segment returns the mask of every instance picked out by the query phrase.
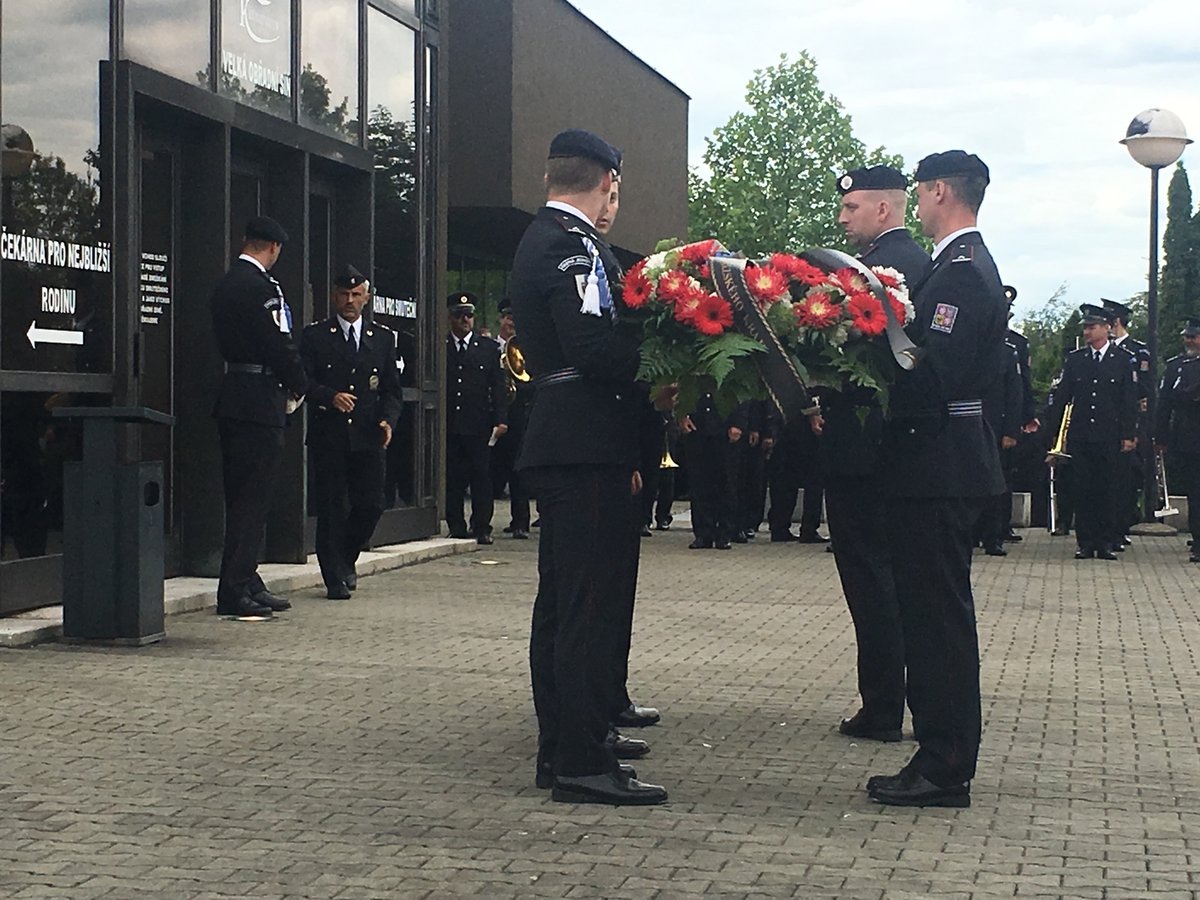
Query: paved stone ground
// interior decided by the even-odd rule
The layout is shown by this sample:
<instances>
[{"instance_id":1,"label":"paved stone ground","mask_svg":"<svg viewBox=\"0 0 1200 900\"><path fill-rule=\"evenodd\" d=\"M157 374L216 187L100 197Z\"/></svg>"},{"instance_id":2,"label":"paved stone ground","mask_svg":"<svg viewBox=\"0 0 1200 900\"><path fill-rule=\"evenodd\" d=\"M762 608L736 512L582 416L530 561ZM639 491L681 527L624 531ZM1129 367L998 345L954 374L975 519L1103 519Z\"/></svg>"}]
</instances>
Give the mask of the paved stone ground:
<instances>
[{"instance_id":1,"label":"paved stone ground","mask_svg":"<svg viewBox=\"0 0 1200 900\"><path fill-rule=\"evenodd\" d=\"M1200 897L1200 784L1197 566L1184 564L1183 539L1142 539L1117 563L1071 561L1071 541L1033 534L1006 559L977 558L986 735L971 810L906 811L873 806L861 788L867 774L899 769L913 745L858 745L834 733L838 717L855 709L852 636L830 556L819 547L756 543L727 552L688 552L686 533L674 531L646 540L634 652L635 696L664 708L664 724L645 731L655 749L637 768L672 791L667 807L634 810L555 804L532 786L533 729L526 662L527 624L535 580L535 544L502 540L484 551L365 579L353 602L333 605L311 590L293 595L296 609L280 621L250 626L199 613L170 619L168 642L137 651L54 646L0 652L0 897L330 898L447 896L672 897L701 893L771 897Z\"/></svg>"}]
</instances>

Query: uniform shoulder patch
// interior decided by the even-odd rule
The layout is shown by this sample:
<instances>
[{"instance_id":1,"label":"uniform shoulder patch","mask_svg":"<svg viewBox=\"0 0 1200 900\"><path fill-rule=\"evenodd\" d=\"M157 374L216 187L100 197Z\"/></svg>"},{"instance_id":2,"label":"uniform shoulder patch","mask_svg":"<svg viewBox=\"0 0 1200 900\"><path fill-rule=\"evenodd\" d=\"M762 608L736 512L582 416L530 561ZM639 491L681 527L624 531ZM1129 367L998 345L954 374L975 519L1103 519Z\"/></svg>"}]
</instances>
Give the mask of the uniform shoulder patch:
<instances>
[{"instance_id":1,"label":"uniform shoulder patch","mask_svg":"<svg viewBox=\"0 0 1200 900\"><path fill-rule=\"evenodd\" d=\"M953 255L950 261L952 263L971 263L974 259L974 244L964 243L955 247L953 251Z\"/></svg>"},{"instance_id":2,"label":"uniform shoulder patch","mask_svg":"<svg viewBox=\"0 0 1200 900\"><path fill-rule=\"evenodd\" d=\"M557 267L560 271L565 272L570 268L581 267L591 268L592 264L590 257L580 254L576 254L562 260Z\"/></svg>"},{"instance_id":3,"label":"uniform shoulder patch","mask_svg":"<svg viewBox=\"0 0 1200 900\"><path fill-rule=\"evenodd\" d=\"M263 302L263 308L269 310L280 309L280 300L278 296L272 296Z\"/></svg>"},{"instance_id":4,"label":"uniform shoulder patch","mask_svg":"<svg viewBox=\"0 0 1200 900\"><path fill-rule=\"evenodd\" d=\"M938 303L935 309L930 326L931 329L948 334L952 333L957 316L959 312L959 308L953 305L944 303Z\"/></svg>"}]
</instances>

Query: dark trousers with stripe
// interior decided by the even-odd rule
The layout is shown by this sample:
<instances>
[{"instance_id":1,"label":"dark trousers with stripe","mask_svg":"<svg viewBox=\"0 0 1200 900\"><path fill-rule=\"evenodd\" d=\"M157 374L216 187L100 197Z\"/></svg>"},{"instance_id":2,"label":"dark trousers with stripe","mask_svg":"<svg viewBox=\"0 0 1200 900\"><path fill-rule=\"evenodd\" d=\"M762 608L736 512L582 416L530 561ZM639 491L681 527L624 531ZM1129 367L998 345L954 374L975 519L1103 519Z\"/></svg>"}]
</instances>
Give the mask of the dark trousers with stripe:
<instances>
[{"instance_id":1,"label":"dark trousers with stripe","mask_svg":"<svg viewBox=\"0 0 1200 900\"><path fill-rule=\"evenodd\" d=\"M265 586L257 572L257 564L264 540L277 464L284 442L284 428L221 417L218 421L222 463L225 510L225 534L218 588L218 604L236 603L240 598L265 590Z\"/></svg>"},{"instance_id":2,"label":"dark trousers with stripe","mask_svg":"<svg viewBox=\"0 0 1200 900\"><path fill-rule=\"evenodd\" d=\"M626 602L629 582L629 546L633 523L639 520L630 488L631 468L617 465L575 465L526 469L541 517L538 566L539 583L533 611L530 648L530 663L534 702L539 726L538 766L563 776L582 776L616 770L616 760L606 743L613 692L614 663L627 636L632 609Z\"/></svg>"},{"instance_id":3,"label":"dark trousers with stripe","mask_svg":"<svg viewBox=\"0 0 1200 900\"><path fill-rule=\"evenodd\" d=\"M907 695L919 748L908 766L942 787L968 781L974 776L981 735L980 664L973 593L970 580L974 529L984 498L888 498L884 520L904 638L908 682Z\"/></svg>"}]
</instances>

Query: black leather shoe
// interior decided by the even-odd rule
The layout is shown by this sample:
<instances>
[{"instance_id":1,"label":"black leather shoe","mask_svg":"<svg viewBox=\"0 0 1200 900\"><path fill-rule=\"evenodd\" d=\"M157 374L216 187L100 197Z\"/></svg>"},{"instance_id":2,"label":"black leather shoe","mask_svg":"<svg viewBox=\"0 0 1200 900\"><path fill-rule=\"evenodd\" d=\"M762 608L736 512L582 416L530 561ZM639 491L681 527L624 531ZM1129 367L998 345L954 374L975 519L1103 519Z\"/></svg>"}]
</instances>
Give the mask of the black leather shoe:
<instances>
[{"instance_id":1,"label":"black leather shoe","mask_svg":"<svg viewBox=\"0 0 1200 900\"><path fill-rule=\"evenodd\" d=\"M351 597L351 593L345 583L337 583L339 584L327 586L327 598L331 600L349 600Z\"/></svg>"},{"instance_id":2,"label":"black leather shoe","mask_svg":"<svg viewBox=\"0 0 1200 900\"><path fill-rule=\"evenodd\" d=\"M1200 563L1200 554L1193 552L1189 554L1188 563Z\"/></svg>"},{"instance_id":3,"label":"black leather shoe","mask_svg":"<svg viewBox=\"0 0 1200 900\"><path fill-rule=\"evenodd\" d=\"M651 726L657 724L661 718L659 711L655 708L639 706L632 704L615 717L613 724L618 727L631 727L635 728Z\"/></svg>"},{"instance_id":4,"label":"black leather shoe","mask_svg":"<svg viewBox=\"0 0 1200 900\"><path fill-rule=\"evenodd\" d=\"M652 536L652 532L648 524L642 524L640 532L640 537L647 538Z\"/></svg>"},{"instance_id":5,"label":"black leather shoe","mask_svg":"<svg viewBox=\"0 0 1200 900\"><path fill-rule=\"evenodd\" d=\"M471 537L468 531L464 528L462 529L450 529L447 536L452 539L467 539Z\"/></svg>"},{"instance_id":6,"label":"black leather shoe","mask_svg":"<svg viewBox=\"0 0 1200 900\"><path fill-rule=\"evenodd\" d=\"M554 778L552 771L547 768L543 768L539 767L535 774L535 786L539 789L549 789L552 787ZM625 763L619 763L618 766L619 775L623 778L630 779L637 779L637 773L634 767Z\"/></svg>"},{"instance_id":7,"label":"black leather shoe","mask_svg":"<svg viewBox=\"0 0 1200 900\"><path fill-rule=\"evenodd\" d=\"M1008 555L1008 553L1001 542L996 542L996 543L985 545L984 549L985 555L1003 557Z\"/></svg>"},{"instance_id":8,"label":"black leather shoe","mask_svg":"<svg viewBox=\"0 0 1200 900\"><path fill-rule=\"evenodd\" d=\"M1070 532L1066 529L1056 529L1051 532L1051 536L1059 537L1068 536Z\"/></svg>"},{"instance_id":9,"label":"black leather shoe","mask_svg":"<svg viewBox=\"0 0 1200 900\"><path fill-rule=\"evenodd\" d=\"M716 550L729 550L733 547L731 541L726 539L717 540L713 545Z\"/></svg>"},{"instance_id":10,"label":"black leather shoe","mask_svg":"<svg viewBox=\"0 0 1200 900\"><path fill-rule=\"evenodd\" d=\"M554 801L570 803L595 803L619 806L628 805L657 805L667 801L667 791L661 786L643 783L635 779L626 779L616 773L607 773L599 775L573 777L555 776L551 796Z\"/></svg>"},{"instance_id":11,"label":"black leather shoe","mask_svg":"<svg viewBox=\"0 0 1200 900\"><path fill-rule=\"evenodd\" d=\"M770 539L772 543L781 542L796 542L799 540L798 536L789 531L779 534L772 533Z\"/></svg>"},{"instance_id":12,"label":"black leather shoe","mask_svg":"<svg viewBox=\"0 0 1200 900\"><path fill-rule=\"evenodd\" d=\"M516 528L511 531L511 536L513 539L524 540L529 540L529 532L524 529L516 529Z\"/></svg>"},{"instance_id":13,"label":"black leather shoe","mask_svg":"<svg viewBox=\"0 0 1200 900\"><path fill-rule=\"evenodd\" d=\"M670 526L670 521L660 521L655 524L655 529L659 531L665 531L669 530Z\"/></svg>"},{"instance_id":14,"label":"black leather shoe","mask_svg":"<svg viewBox=\"0 0 1200 900\"><path fill-rule=\"evenodd\" d=\"M512 534L516 530L513 525L508 525L510 526L506 526L502 529L503 533Z\"/></svg>"},{"instance_id":15,"label":"black leather shoe","mask_svg":"<svg viewBox=\"0 0 1200 900\"><path fill-rule=\"evenodd\" d=\"M223 603L218 601L217 614L223 616L272 618L273 614L271 608L254 602L249 596L243 596L236 601Z\"/></svg>"},{"instance_id":16,"label":"black leather shoe","mask_svg":"<svg viewBox=\"0 0 1200 900\"><path fill-rule=\"evenodd\" d=\"M812 544L821 544L828 543L829 539L822 536L816 531L810 532L801 532L797 539L799 543Z\"/></svg>"},{"instance_id":17,"label":"black leather shoe","mask_svg":"<svg viewBox=\"0 0 1200 900\"><path fill-rule=\"evenodd\" d=\"M475 540L478 545L492 545L494 541L493 537L489 534L481 534L476 536Z\"/></svg>"},{"instance_id":18,"label":"black leather shoe","mask_svg":"<svg viewBox=\"0 0 1200 900\"><path fill-rule=\"evenodd\" d=\"M352 592L356 591L357 585L357 574L355 566L351 566L350 570L344 578L344 582L347 588Z\"/></svg>"},{"instance_id":19,"label":"black leather shoe","mask_svg":"<svg viewBox=\"0 0 1200 900\"><path fill-rule=\"evenodd\" d=\"M1111 548L1101 548L1096 550L1095 555L1096 558L1101 560L1116 561L1118 558Z\"/></svg>"},{"instance_id":20,"label":"black leather shoe","mask_svg":"<svg viewBox=\"0 0 1200 900\"><path fill-rule=\"evenodd\" d=\"M650 746L648 742L623 736L618 733L612 732L609 739L609 745L615 756L619 759L637 759L647 756L650 752ZM615 739L611 736L615 734Z\"/></svg>"},{"instance_id":21,"label":"black leather shoe","mask_svg":"<svg viewBox=\"0 0 1200 900\"><path fill-rule=\"evenodd\" d=\"M1074 558L1078 560L1091 559L1095 557L1096 551L1090 548L1084 548L1080 547L1075 553Z\"/></svg>"},{"instance_id":22,"label":"black leather shoe","mask_svg":"<svg viewBox=\"0 0 1200 900\"><path fill-rule=\"evenodd\" d=\"M540 522L540 516L531 523L531 528L539 528L541 523Z\"/></svg>"},{"instance_id":23,"label":"black leather shoe","mask_svg":"<svg viewBox=\"0 0 1200 900\"><path fill-rule=\"evenodd\" d=\"M959 783L944 787L936 785L916 772L906 771L893 779L877 780L869 791L870 799L880 804L897 806L965 808L970 806L970 783Z\"/></svg>"},{"instance_id":24,"label":"black leather shoe","mask_svg":"<svg viewBox=\"0 0 1200 900\"><path fill-rule=\"evenodd\" d=\"M841 721L838 727L839 733L851 737L882 742L899 742L902 738L901 728L882 728L866 720L861 710L855 716Z\"/></svg>"},{"instance_id":25,"label":"black leather shoe","mask_svg":"<svg viewBox=\"0 0 1200 900\"><path fill-rule=\"evenodd\" d=\"M688 548L693 550L706 549L712 549L714 545L712 541L703 539L697 538L688 545Z\"/></svg>"},{"instance_id":26,"label":"black leather shoe","mask_svg":"<svg viewBox=\"0 0 1200 900\"><path fill-rule=\"evenodd\" d=\"M1017 534L1011 530L1003 536L1003 541L1010 543L1018 543L1023 541L1023 536Z\"/></svg>"},{"instance_id":27,"label":"black leather shoe","mask_svg":"<svg viewBox=\"0 0 1200 900\"><path fill-rule=\"evenodd\" d=\"M253 603L266 607L275 612L282 612L290 609L292 605L287 599L274 594L267 590L251 594L250 598Z\"/></svg>"},{"instance_id":28,"label":"black leather shoe","mask_svg":"<svg viewBox=\"0 0 1200 900\"><path fill-rule=\"evenodd\" d=\"M737 531L731 539L733 543L744 544L749 543L749 539L744 531Z\"/></svg>"}]
</instances>

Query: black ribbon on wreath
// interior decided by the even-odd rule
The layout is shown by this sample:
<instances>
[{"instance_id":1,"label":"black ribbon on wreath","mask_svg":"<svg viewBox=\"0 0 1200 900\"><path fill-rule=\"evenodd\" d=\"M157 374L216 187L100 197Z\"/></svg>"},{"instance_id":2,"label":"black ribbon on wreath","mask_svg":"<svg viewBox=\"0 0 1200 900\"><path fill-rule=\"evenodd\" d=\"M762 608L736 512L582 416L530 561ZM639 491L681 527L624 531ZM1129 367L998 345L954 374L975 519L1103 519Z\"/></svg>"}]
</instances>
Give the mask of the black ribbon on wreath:
<instances>
[{"instance_id":1,"label":"black ribbon on wreath","mask_svg":"<svg viewBox=\"0 0 1200 900\"><path fill-rule=\"evenodd\" d=\"M754 354L760 377L772 402L786 423L803 416L816 405L790 355L766 320L764 312L752 295L746 282L745 269L750 260L728 256L715 256L709 262L716 293L729 303L732 309L735 329L742 334L760 342L766 352Z\"/></svg>"}]
</instances>

